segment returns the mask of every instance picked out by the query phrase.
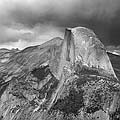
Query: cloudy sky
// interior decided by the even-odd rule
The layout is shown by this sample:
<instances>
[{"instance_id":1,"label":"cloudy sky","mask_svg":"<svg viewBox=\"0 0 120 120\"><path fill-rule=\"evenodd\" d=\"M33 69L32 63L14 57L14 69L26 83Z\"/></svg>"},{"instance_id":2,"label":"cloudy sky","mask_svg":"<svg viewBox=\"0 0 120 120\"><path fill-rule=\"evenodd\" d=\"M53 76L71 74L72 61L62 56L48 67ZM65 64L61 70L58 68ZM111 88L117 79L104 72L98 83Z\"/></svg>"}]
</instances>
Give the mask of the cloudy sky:
<instances>
[{"instance_id":1,"label":"cloudy sky","mask_svg":"<svg viewBox=\"0 0 120 120\"><path fill-rule=\"evenodd\" d=\"M120 45L120 0L0 0L0 48L1 48L5 47L10 49L13 48L17 48L22 49L28 46L33 45L40 44L53 38L58 36L63 38L64 34L64 29L67 27L71 27L82 26L87 27L93 30L104 44L107 45Z\"/></svg>"}]
</instances>

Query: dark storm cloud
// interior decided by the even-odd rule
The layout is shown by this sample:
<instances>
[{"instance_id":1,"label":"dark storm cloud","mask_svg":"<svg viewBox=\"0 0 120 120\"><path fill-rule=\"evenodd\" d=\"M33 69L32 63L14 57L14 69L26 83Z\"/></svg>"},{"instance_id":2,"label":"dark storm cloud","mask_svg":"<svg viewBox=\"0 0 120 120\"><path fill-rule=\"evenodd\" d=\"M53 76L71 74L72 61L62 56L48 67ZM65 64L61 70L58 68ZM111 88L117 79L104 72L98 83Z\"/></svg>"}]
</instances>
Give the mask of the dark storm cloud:
<instances>
[{"instance_id":1,"label":"dark storm cloud","mask_svg":"<svg viewBox=\"0 0 120 120\"><path fill-rule=\"evenodd\" d=\"M60 0L23 0L1 0L0 3L0 23L3 28L5 28L4 31L0 30L4 33L0 34L1 37L0 42L14 41L18 41L20 39L27 41L33 41L41 37L40 41L41 40L49 39L52 37L57 36L55 35L61 36L61 33L64 32L64 28L67 27L84 26L93 29L100 39L106 44L116 44L116 45L120 44L120 34L119 36L120 30L120 19L119 15L120 7L120 0ZM22 33L20 29L24 30L24 33L22 30ZM50 37L51 33L53 35Z\"/></svg>"},{"instance_id":2,"label":"dark storm cloud","mask_svg":"<svg viewBox=\"0 0 120 120\"><path fill-rule=\"evenodd\" d=\"M3 3L7 4L6 8L7 7L8 16L14 19L15 21L20 22L26 24L35 24L39 22L49 22L58 21L58 22L58 24L62 24L59 21L66 21L64 22L70 21L74 21L76 17L78 20L82 18L87 18L96 17L97 19L104 20L108 20L115 17L116 15L116 13L119 9L120 5L120 1L118 0L64 0L60 1L56 0L41 0L43 1L35 0L27 0L23 2L24 1L16 0L12 0L11 2L7 0L4 1L7 1Z\"/></svg>"}]
</instances>

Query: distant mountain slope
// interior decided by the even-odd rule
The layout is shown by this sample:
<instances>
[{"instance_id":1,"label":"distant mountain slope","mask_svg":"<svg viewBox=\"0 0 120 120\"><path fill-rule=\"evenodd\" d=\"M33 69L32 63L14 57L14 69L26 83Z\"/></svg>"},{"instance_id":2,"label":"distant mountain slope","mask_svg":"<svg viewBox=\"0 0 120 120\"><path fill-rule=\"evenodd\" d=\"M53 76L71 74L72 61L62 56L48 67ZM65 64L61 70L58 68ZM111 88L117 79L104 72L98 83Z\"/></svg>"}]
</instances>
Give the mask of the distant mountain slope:
<instances>
[{"instance_id":1,"label":"distant mountain slope","mask_svg":"<svg viewBox=\"0 0 120 120\"><path fill-rule=\"evenodd\" d=\"M0 120L93 120L113 120L120 119L120 82L117 78L103 44L100 41L96 36L94 32L86 28L80 27L76 27L78 28L66 29L64 40L58 37L51 40L41 45L33 46L27 48L23 50L12 53L8 50L1 50L4 56L9 55L7 60L2 64L1 62L0 66Z\"/></svg>"},{"instance_id":2,"label":"distant mountain slope","mask_svg":"<svg viewBox=\"0 0 120 120\"><path fill-rule=\"evenodd\" d=\"M32 70L34 67L38 67L43 63L49 60L50 59L50 55L52 51L50 51L51 48L55 46L59 46L61 44L62 40L61 38L55 38L51 40L50 41L43 44L42 45L34 46L29 47L21 51L16 53L11 56L10 57L8 62L2 66L0 68L1 72L6 72L11 74L11 73L15 74L13 73L18 73L22 71L24 69Z\"/></svg>"},{"instance_id":3,"label":"distant mountain slope","mask_svg":"<svg viewBox=\"0 0 120 120\"><path fill-rule=\"evenodd\" d=\"M18 49L14 49L10 50L6 49L2 48L4 49L0 49L0 64L6 64L6 62L8 62L10 57L14 54L20 51Z\"/></svg>"}]
</instances>

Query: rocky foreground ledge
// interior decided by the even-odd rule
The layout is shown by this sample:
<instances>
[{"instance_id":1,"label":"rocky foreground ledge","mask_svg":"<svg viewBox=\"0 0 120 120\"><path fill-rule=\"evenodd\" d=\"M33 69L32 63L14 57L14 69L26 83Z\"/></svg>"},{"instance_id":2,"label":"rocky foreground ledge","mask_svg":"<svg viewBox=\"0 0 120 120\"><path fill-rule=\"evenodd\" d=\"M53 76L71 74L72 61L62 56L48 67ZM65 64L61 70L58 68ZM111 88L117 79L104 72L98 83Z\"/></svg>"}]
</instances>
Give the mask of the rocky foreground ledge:
<instances>
[{"instance_id":1,"label":"rocky foreground ledge","mask_svg":"<svg viewBox=\"0 0 120 120\"><path fill-rule=\"evenodd\" d=\"M3 60L4 58L1 57L2 62L0 62L0 120L120 120L120 82L115 73L112 66L103 44L100 41L92 30L82 27L78 27L76 28L66 28L65 35L64 39L59 38L55 38L41 45L29 47L21 51L14 52L8 56L9 52L3 55L7 55L7 59Z\"/></svg>"}]
</instances>

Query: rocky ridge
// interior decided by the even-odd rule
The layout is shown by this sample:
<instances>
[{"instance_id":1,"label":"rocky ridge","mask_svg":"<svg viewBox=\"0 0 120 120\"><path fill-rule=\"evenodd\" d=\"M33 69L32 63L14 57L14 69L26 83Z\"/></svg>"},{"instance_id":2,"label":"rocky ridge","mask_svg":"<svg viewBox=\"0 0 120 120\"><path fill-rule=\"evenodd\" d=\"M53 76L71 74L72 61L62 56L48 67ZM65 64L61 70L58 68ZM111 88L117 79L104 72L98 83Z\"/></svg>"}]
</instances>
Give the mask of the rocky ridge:
<instances>
[{"instance_id":1,"label":"rocky ridge","mask_svg":"<svg viewBox=\"0 0 120 120\"><path fill-rule=\"evenodd\" d=\"M0 119L3 120L94 120L113 120L120 119L120 84L119 79L116 75L114 71L111 63L105 49L104 45L100 41L92 30L82 27L75 28L66 28L65 35L64 39L59 38L55 38L41 45L29 47L21 51L16 52L10 56L8 60L3 64L0 65L0 98Z\"/></svg>"}]
</instances>

